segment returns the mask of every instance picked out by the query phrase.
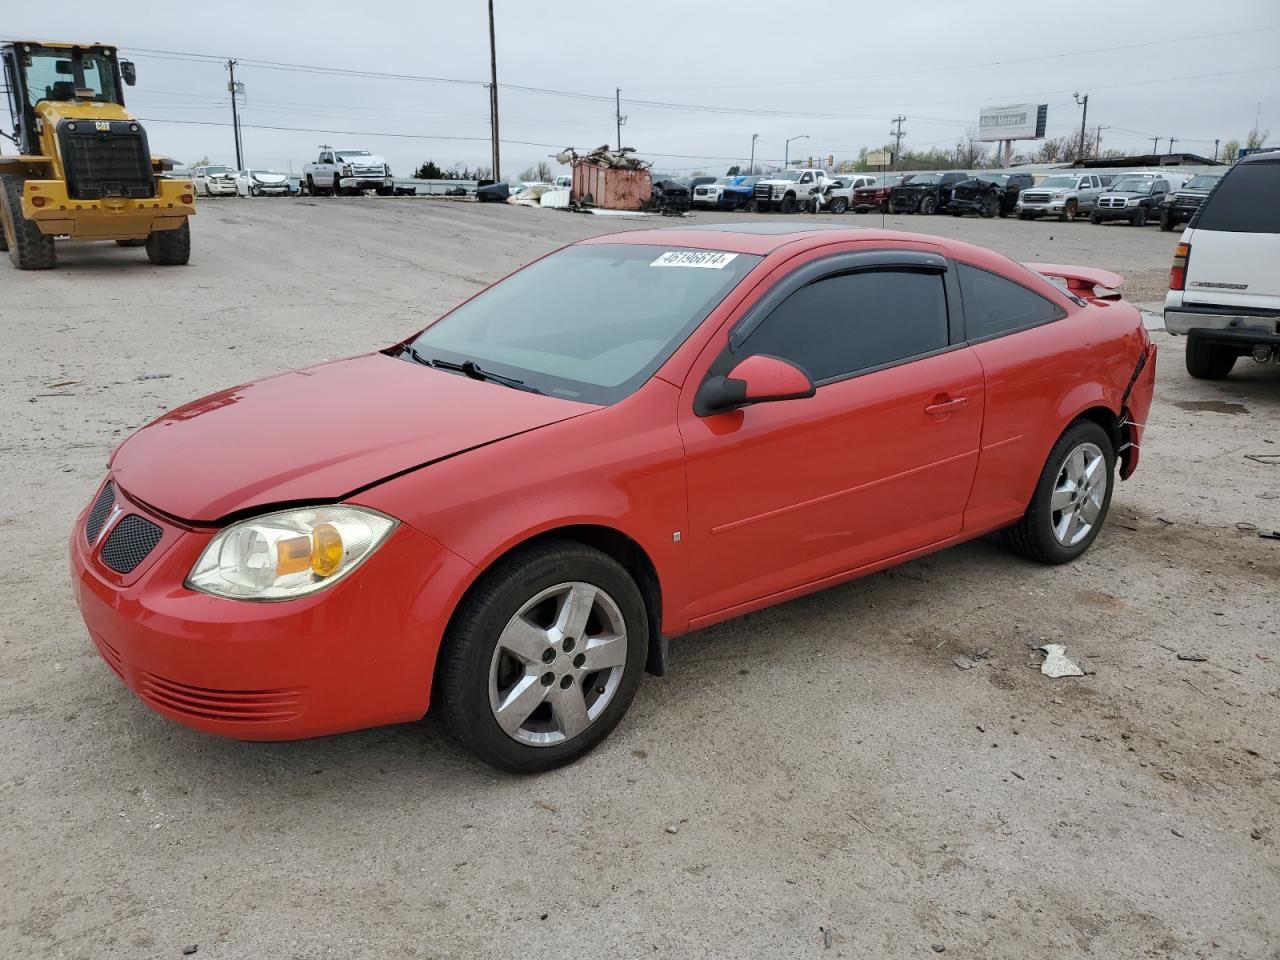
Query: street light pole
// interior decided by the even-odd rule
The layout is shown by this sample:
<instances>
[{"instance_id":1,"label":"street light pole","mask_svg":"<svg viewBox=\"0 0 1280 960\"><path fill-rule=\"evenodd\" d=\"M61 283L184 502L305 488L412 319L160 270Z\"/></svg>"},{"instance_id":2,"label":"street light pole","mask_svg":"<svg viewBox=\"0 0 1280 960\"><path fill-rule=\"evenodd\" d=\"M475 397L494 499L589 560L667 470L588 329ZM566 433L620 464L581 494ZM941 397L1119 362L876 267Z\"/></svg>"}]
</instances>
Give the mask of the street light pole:
<instances>
[{"instance_id":1,"label":"street light pole","mask_svg":"<svg viewBox=\"0 0 1280 960\"><path fill-rule=\"evenodd\" d=\"M490 105L491 132L492 174L494 181L501 181L500 166L500 145L498 107L499 103L498 94L496 58L496 42L493 5L493 0L488 1L489 34L491 58Z\"/></svg>"},{"instance_id":2,"label":"street light pole","mask_svg":"<svg viewBox=\"0 0 1280 960\"><path fill-rule=\"evenodd\" d=\"M748 175L754 175L754 155L756 142L758 138L758 133L753 133L751 143L751 158L748 171Z\"/></svg>"},{"instance_id":3,"label":"street light pole","mask_svg":"<svg viewBox=\"0 0 1280 960\"><path fill-rule=\"evenodd\" d=\"M784 141L784 170L789 168L789 143L803 139L809 139L808 135L800 135L795 137L789 138Z\"/></svg>"},{"instance_id":4,"label":"street light pole","mask_svg":"<svg viewBox=\"0 0 1280 960\"><path fill-rule=\"evenodd\" d=\"M1086 134L1087 114L1089 95L1085 94L1082 99L1080 94L1077 92L1073 94L1075 102L1083 107L1082 115L1080 139L1080 156L1079 158L1082 162L1085 158L1086 146Z\"/></svg>"}]
</instances>

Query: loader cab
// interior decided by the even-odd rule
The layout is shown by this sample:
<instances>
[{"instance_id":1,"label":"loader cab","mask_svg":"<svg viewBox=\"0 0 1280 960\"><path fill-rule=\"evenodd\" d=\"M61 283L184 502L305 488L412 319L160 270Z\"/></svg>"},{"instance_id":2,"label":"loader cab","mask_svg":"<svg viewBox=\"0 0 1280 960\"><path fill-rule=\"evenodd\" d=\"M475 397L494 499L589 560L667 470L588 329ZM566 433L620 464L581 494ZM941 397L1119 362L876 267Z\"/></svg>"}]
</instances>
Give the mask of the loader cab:
<instances>
[{"instance_id":1,"label":"loader cab","mask_svg":"<svg viewBox=\"0 0 1280 960\"><path fill-rule=\"evenodd\" d=\"M0 47L0 54L3 58L10 111L20 152L28 154L38 153L35 108L41 103L107 103L124 106L123 85L132 85L137 75L130 61L119 61L114 47L98 45L57 45L28 42L13 42Z\"/></svg>"}]
</instances>

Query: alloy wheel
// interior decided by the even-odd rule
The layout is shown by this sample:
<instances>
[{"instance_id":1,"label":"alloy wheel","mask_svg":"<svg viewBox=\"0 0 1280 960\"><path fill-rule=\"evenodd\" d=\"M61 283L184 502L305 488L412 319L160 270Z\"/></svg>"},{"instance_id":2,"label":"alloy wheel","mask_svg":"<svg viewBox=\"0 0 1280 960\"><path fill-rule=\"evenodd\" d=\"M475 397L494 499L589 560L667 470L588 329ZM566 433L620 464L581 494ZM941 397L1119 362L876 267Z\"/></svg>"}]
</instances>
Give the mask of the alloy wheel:
<instances>
[{"instance_id":1,"label":"alloy wheel","mask_svg":"<svg viewBox=\"0 0 1280 960\"><path fill-rule=\"evenodd\" d=\"M617 603L604 589L586 582L574 581L548 587L523 604L500 633L489 668L489 701L494 718L505 733L522 744L539 747L555 746L583 733L602 715L617 692L627 661L628 638L625 620Z\"/></svg>"},{"instance_id":2,"label":"alloy wheel","mask_svg":"<svg viewBox=\"0 0 1280 960\"><path fill-rule=\"evenodd\" d=\"M1095 443L1087 442L1074 447L1067 455L1058 471L1050 501L1050 522L1054 537L1062 546L1071 547L1088 537L1100 517L1110 480L1107 469L1107 461L1101 449Z\"/></svg>"}]
</instances>

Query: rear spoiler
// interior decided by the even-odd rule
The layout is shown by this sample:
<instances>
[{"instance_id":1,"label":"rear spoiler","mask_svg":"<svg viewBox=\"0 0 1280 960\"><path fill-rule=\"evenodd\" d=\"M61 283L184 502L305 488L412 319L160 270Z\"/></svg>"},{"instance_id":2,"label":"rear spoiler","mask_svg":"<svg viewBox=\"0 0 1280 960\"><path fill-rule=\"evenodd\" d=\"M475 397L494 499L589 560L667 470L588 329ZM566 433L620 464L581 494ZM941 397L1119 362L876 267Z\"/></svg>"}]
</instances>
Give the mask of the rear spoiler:
<instances>
[{"instance_id":1,"label":"rear spoiler","mask_svg":"<svg viewBox=\"0 0 1280 960\"><path fill-rule=\"evenodd\" d=\"M1125 281L1123 277L1112 272L1096 268L1044 263L1024 263L1023 266L1045 277L1062 279L1066 284L1069 291L1079 297L1091 299L1120 299L1119 289ZM1105 288L1106 293L1098 293L1097 287Z\"/></svg>"}]
</instances>

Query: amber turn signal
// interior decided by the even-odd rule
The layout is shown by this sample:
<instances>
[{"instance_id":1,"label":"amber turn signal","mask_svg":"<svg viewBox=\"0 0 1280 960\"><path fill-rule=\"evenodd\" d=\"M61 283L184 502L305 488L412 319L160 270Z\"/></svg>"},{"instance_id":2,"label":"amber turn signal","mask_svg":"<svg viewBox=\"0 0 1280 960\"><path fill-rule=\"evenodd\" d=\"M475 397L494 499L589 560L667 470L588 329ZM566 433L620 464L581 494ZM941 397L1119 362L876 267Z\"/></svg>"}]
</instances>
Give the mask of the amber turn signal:
<instances>
[{"instance_id":1,"label":"amber turn signal","mask_svg":"<svg viewBox=\"0 0 1280 960\"><path fill-rule=\"evenodd\" d=\"M344 552L342 538L335 526L323 522L314 529L311 539L311 569L318 576L327 577L338 571L342 563Z\"/></svg>"}]
</instances>

